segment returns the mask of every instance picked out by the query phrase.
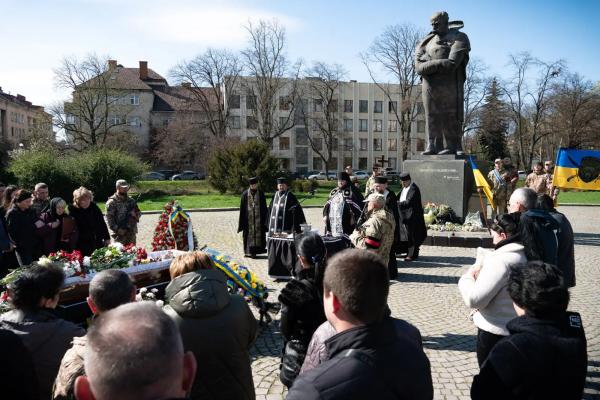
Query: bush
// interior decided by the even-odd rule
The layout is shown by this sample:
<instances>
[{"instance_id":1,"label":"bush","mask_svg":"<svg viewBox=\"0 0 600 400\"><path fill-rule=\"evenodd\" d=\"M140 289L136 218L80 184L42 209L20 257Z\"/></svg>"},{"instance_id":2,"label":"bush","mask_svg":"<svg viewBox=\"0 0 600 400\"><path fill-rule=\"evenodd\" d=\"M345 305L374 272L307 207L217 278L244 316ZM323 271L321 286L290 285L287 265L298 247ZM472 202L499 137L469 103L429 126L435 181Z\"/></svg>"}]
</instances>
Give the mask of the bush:
<instances>
[{"instance_id":1,"label":"bush","mask_svg":"<svg viewBox=\"0 0 600 400\"><path fill-rule=\"evenodd\" d=\"M147 170L148 166L135 157L117 150L101 149L94 149L72 154L64 154L54 149L33 149L13 152L9 170L16 178L20 186L31 189L39 182L43 182L49 185L50 194L52 197L59 196L65 199L68 203L72 200L72 191L80 186L84 186L93 191L95 198L99 201L103 201L115 191L115 183L117 179L124 179L134 183L135 178Z\"/></svg>"},{"instance_id":2,"label":"bush","mask_svg":"<svg viewBox=\"0 0 600 400\"><path fill-rule=\"evenodd\" d=\"M208 169L210 177L210 184L221 193L228 191L236 193L241 193L248 185L247 179L254 176L259 177L259 185L263 191L271 191L275 186L277 169L278 171L279 161L271 155L268 146L255 140L251 140L237 145L231 148L217 150L211 158L208 165Z\"/></svg>"}]
</instances>

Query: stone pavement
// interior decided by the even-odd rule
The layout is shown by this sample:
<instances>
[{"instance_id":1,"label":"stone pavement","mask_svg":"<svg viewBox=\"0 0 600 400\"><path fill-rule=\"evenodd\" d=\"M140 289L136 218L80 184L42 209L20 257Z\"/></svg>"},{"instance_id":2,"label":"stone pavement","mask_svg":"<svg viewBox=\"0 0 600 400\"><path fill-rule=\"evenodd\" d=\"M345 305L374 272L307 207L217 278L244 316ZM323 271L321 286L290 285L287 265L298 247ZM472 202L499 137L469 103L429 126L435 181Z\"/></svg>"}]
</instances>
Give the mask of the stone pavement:
<instances>
[{"instance_id":1,"label":"stone pavement","mask_svg":"<svg viewBox=\"0 0 600 400\"><path fill-rule=\"evenodd\" d=\"M423 337L425 351L430 360L436 399L468 399L473 375L479 371L474 350L476 329L469 319L469 310L464 306L456 285L458 279L467 266L474 262L475 249L423 246L419 262L407 263L399 262L399 280L390 287L389 303L393 316L405 319L419 328ZM576 233L576 244L577 286L572 289L570 309L581 313L588 341L588 377L584 399L600 398L600 306L600 228L600 207L563 207L559 210L566 214L570 220ZM270 289L269 300L276 301L278 292L284 284L271 281L267 276L266 257L255 259L243 258L241 234L237 234L238 212L202 212L192 213L192 219L199 244L205 244L220 250L247 265L262 278ZM252 351L252 365L257 399L284 399L286 390L278 378L279 357L282 341L276 316L274 322L262 330ZM143 215L137 243L148 247L158 215ZM322 229L321 209L306 209L305 213L309 222Z\"/></svg>"}]
</instances>

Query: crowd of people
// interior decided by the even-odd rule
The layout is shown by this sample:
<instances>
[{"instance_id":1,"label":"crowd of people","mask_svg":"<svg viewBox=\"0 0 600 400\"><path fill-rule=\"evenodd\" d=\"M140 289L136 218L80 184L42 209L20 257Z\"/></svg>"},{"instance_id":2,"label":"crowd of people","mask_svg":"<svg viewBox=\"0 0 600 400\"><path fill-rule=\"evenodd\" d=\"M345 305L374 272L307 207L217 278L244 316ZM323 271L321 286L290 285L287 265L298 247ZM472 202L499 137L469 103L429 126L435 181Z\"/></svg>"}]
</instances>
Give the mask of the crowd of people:
<instances>
[{"instance_id":1,"label":"crowd of people","mask_svg":"<svg viewBox=\"0 0 600 400\"><path fill-rule=\"evenodd\" d=\"M55 311L65 274L58 266L31 266L8 286L12 310L0 315L0 355L0 387L7 398L34 399L256 399L249 352L258 334L257 322L244 298L227 290L227 277L217 269L208 254L195 250L172 260L164 305L146 301L136 302L136 287L125 272L113 269L97 273L90 282L87 302L94 315L87 333L80 327L59 317ZM417 259L424 236L423 215L419 190L406 173L401 176L402 190L397 195L388 189L385 177L375 175L364 201L346 172L342 172L323 212L325 235L299 228L305 221L301 206L282 177L269 207L254 178L241 198L239 229L243 234L245 255L252 256L265 252L265 236L293 232L297 257L292 278L280 292L281 314L279 328L284 339L279 377L288 390L288 399L432 399L434 391L430 366L418 327L392 315L388 302L390 282L396 272L395 255L402 246L408 258ZM580 314L568 311L570 287L575 286L574 234L568 219L556 210L551 196L520 187L507 198L508 210L495 216L490 228L495 249L477 249L476 261L459 280L458 289L477 329L475 354L481 371L472 379L471 396L475 399L581 399L587 371L587 345ZM87 188L75 190L72 208L61 198L48 199L48 187L36 187L34 194L8 186L10 205L6 219L8 246L18 260L62 246L77 246L83 236L89 245L88 252L112 239L134 241L140 211L127 194L128 184L118 180L115 193L107 203L107 225ZM323 239L327 235L349 235L353 248L330 255ZM44 240L40 230L52 232L61 227L54 240ZM97 229L98 235L81 234L83 229Z\"/></svg>"},{"instance_id":2,"label":"crowd of people","mask_svg":"<svg viewBox=\"0 0 600 400\"><path fill-rule=\"evenodd\" d=\"M79 250L83 256L89 256L97 249L108 245L112 240L127 244L136 243L137 224L141 215L135 200L128 195L129 185L125 180L117 180L115 193L106 201L106 221L101 210L95 202L93 193L85 187L80 187L74 190L71 204L61 197L50 198L48 185L42 182L35 185L33 192L11 185L0 184L0 277L4 276L11 269L21 266L26 266L42 257L61 250L70 251Z\"/></svg>"}]
</instances>

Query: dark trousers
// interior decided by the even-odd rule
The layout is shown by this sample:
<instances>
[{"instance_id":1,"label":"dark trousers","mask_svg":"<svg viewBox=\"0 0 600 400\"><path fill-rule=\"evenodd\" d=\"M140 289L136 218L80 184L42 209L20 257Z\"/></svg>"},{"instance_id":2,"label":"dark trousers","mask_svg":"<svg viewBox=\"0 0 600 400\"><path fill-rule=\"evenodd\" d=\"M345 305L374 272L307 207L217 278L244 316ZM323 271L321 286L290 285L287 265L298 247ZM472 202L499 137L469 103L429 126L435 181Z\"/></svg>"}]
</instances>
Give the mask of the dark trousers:
<instances>
[{"instance_id":1,"label":"dark trousers","mask_svg":"<svg viewBox=\"0 0 600 400\"><path fill-rule=\"evenodd\" d=\"M392 249L390 252L388 264L389 278L392 279L396 279L398 275L397 264L397 262L395 254L395 250Z\"/></svg>"},{"instance_id":2,"label":"dark trousers","mask_svg":"<svg viewBox=\"0 0 600 400\"><path fill-rule=\"evenodd\" d=\"M418 258L420 246L410 246L409 248L408 246L407 257L414 259Z\"/></svg>"},{"instance_id":3,"label":"dark trousers","mask_svg":"<svg viewBox=\"0 0 600 400\"><path fill-rule=\"evenodd\" d=\"M504 336L493 334L489 332L482 330L478 328L476 350L479 367L481 367L484 362L491 351L497 342L503 338Z\"/></svg>"}]
</instances>

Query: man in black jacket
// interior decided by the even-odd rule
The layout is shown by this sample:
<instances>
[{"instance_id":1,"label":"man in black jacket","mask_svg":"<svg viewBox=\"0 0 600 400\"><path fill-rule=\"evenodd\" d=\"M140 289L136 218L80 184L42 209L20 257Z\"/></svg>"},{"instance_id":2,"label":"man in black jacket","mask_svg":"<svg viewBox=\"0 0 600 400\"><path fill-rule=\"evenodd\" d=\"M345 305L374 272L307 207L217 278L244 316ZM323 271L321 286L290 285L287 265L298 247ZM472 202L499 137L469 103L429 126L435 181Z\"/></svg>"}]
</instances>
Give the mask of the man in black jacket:
<instances>
[{"instance_id":1,"label":"man in black jacket","mask_svg":"<svg viewBox=\"0 0 600 400\"><path fill-rule=\"evenodd\" d=\"M518 317L510 321L507 325L510 335L497 343L482 366L479 375L475 376L471 390L472 399L497 400L526 399L531 400L544 399L581 400L585 383L587 370L587 345L580 314L566 311L569 301L568 289L564 285L561 273L555 266L539 261L534 261L524 265L511 266L508 283L508 292L513 301Z\"/></svg>"},{"instance_id":2,"label":"man in black jacket","mask_svg":"<svg viewBox=\"0 0 600 400\"><path fill-rule=\"evenodd\" d=\"M389 280L386 263L383 259L374 253L356 249L349 249L336 254L331 260L325 272L324 283L324 305L326 317L337 333L325 342L328 358L316 368L298 377L288 394L288 400L333 399L433 399L433 391L429 361L423 351L411 340L397 335L393 318L386 316L387 298L389 290Z\"/></svg>"},{"instance_id":3,"label":"man in black jacket","mask_svg":"<svg viewBox=\"0 0 600 400\"><path fill-rule=\"evenodd\" d=\"M407 255L404 260L411 261L418 259L420 246L427 236L427 230L425 225L423 209L420 190L416 184L411 181L411 177L408 172L404 172L400 176L403 188L398 195L399 218L400 224L399 230L400 234L399 246L399 252L406 251Z\"/></svg>"}]
</instances>

